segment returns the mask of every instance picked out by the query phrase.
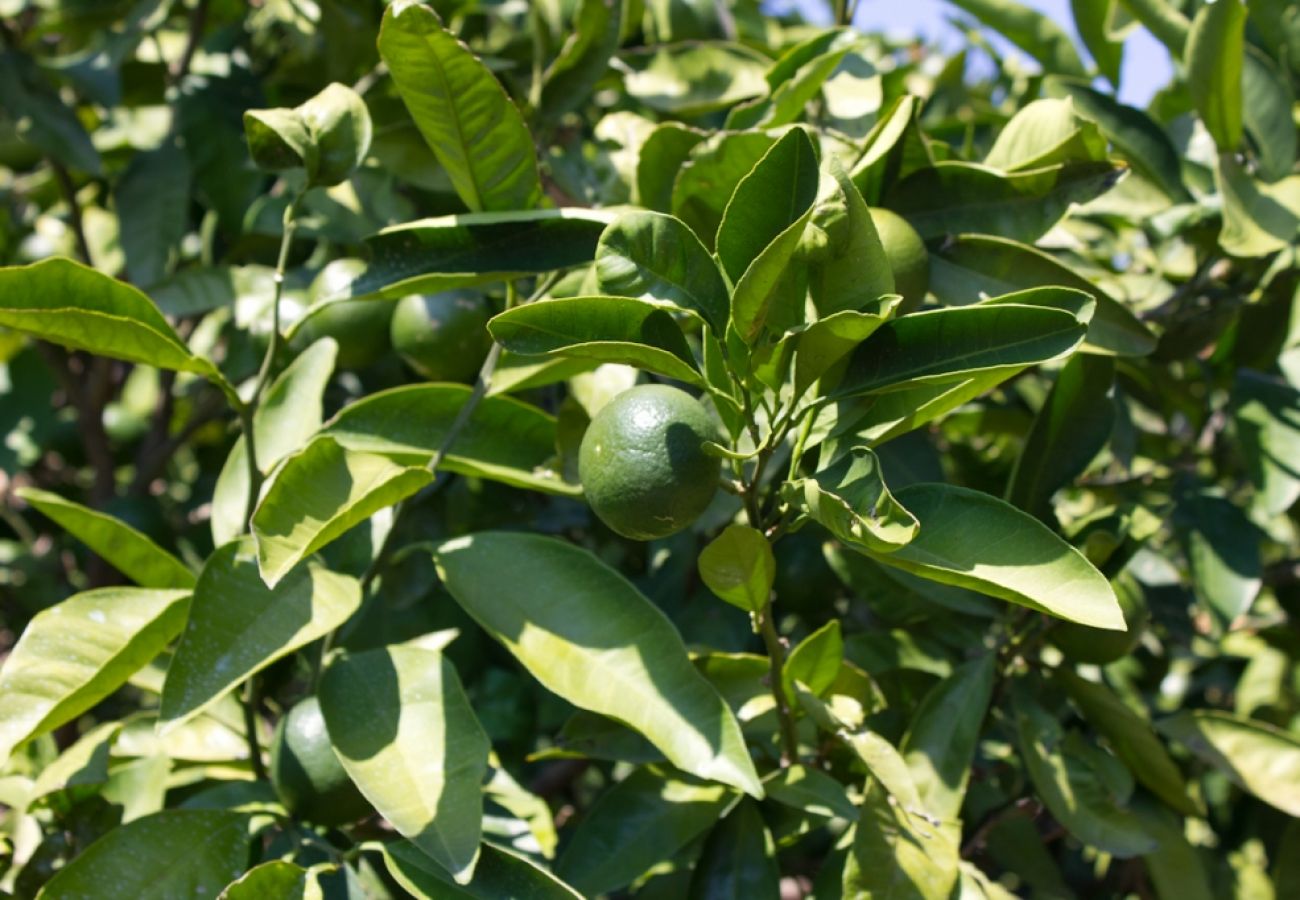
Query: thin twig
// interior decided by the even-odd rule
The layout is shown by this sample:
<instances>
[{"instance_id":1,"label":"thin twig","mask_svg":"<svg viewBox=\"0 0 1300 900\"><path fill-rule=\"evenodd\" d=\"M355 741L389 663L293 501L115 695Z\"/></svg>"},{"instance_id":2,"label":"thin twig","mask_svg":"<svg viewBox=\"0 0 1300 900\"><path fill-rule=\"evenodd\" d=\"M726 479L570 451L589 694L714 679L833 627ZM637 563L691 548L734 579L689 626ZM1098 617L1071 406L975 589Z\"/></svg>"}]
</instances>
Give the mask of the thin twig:
<instances>
[{"instance_id":1,"label":"thin twig","mask_svg":"<svg viewBox=\"0 0 1300 900\"><path fill-rule=\"evenodd\" d=\"M69 209L69 224L73 232L79 254L86 265L94 266L94 263L84 228L83 217L80 203L76 195L76 187L66 167L58 160L50 158L49 163Z\"/></svg>"},{"instance_id":2,"label":"thin twig","mask_svg":"<svg viewBox=\"0 0 1300 900\"><path fill-rule=\"evenodd\" d=\"M201 40L206 24L210 0L199 0L191 12L189 21L187 43L181 56L169 67L168 79L171 87L177 87L188 72Z\"/></svg>"}]
</instances>

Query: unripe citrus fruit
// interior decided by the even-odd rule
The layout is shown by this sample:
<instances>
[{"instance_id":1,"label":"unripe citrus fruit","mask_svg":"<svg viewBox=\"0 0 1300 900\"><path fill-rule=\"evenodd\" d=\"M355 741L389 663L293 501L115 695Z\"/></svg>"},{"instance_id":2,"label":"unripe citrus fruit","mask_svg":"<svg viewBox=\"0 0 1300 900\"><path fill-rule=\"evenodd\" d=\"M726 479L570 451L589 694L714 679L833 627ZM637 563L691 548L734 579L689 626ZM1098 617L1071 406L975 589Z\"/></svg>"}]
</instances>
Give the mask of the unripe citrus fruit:
<instances>
[{"instance_id":1,"label":"unripe citrus fruit","mask_svg":"<svg viewBox=\"0 0 1300 900\"><path fill-rule=\"evenodd\" d=\"M272 742L270 775L277 794L286 807L294 816L319 825L338 825L354 821L369 814L371 807L348 776L332 748L318 700L314 695L299 702L281 719Z\"/></svg>"},{"instance_id":2,"label":"unripe citrus fruit","mask_svg":"<svg viewBox=\"0 0 1300 900\"><path fill-rule=\"evenodd\" d=\"M711 501L719 484L721 460L704 452L704 441L720 441L720 433L704 407L692 396L676 388L662 385L641 385L621 393L597 413L583 437L579 451L579 475L588 502L598 517L616 533L637 540L650 540L679 532L700 516Z\"/></svg>"},{"instance_id":3,"label":"unripe citrus fruit","mask_svg":"<svg viewBox=\"0 0 1300 900\"><path fill-rule=\"evenodd\" d=\"M486 329L490 311L482 295L468 290L452 290L433 295L412 295L398 302L391 324L391 344L412 369L430 381L467 383L474 380L491 346L491 339Z\"/></svg>"},{"instance_id":4,"label":"unripe citrus fruit","mask_svg":"<svg viewBox=\"0 0 1300 900\"><path fill-rule=\"evenodd\" d=\"M913 311L921 305L928 289L930 277L929 257L923 240L907 221L892 211L882 208L871 208L870 213L880 238L893 274L896 292L904 297L898 309L899 314Z\"/></svg>"},{"instance_id":5,"label":"unripe citrus fruit","mask_svg":"<svg viewBox=\"0 0 1300 900\"><path fill-rule=\"evenodd\" d=\"M1104 665L1115 661L1132 652L1138 645L1150 618L1150 612L1140 587L1125 576L1114 581L1115 592L1128 627L1126 632L1095 628L1073 623L1061 623L1049 632L1051 642L1072 662Z\"/></svg>"},{"instance_id":6,"label":"unripe citrus fruit","mask_svg":"<svg viewBox=\"0 0 1300 900\"><path fill-rule=\"evenodd\" d=\"M389 350L389 323L393 313L393 302L378 300L328 299L343 293L346 288L365 267L365 262L355 259L340 259L330 263L317 275L309 289L310 306L292 332L290 347L297 354L322 337L332 337L338 344L337 368L343 370L357 370L366 368L381 359Z\"/></svg>"}]
</instances>

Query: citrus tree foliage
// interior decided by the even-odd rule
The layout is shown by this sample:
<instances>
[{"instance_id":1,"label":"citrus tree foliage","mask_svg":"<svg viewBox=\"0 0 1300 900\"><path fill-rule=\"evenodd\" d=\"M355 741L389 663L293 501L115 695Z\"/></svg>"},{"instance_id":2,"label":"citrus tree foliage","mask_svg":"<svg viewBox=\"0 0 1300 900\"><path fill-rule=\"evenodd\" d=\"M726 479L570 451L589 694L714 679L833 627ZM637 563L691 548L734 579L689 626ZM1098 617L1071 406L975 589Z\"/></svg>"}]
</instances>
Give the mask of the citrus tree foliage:
<instances>
[{"instance_id":1,"label":"citrus tree foliage","mask_svg":"<svg viewBox=\"0 0 1300 900\"><path fill-rule=\"evenodd\" d=\"M1010 0L954 0L950 11L969 39L954 53L851 28L852 3L830 3L833 27L776 17L753 0L619 0L316 2L1 0L0 38L0 897L873 897L1144 896L1173 900L1300 893L1300 644L1300 286L1296 95L1300 82L1300 18L1285 0L1087 0L1072 3L1077 34ZM1125 37L1142 28L1168 48L1175 77L1143 110L1117 100Z\"/></svg>"}]
</instances>

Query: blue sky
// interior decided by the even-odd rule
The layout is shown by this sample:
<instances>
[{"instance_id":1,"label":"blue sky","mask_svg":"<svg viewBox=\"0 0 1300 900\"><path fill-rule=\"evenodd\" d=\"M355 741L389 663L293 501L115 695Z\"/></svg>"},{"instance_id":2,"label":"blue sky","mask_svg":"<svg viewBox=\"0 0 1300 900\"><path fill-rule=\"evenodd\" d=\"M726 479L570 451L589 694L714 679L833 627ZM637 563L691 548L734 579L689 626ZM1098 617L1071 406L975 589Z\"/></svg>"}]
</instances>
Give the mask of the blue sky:
<instances>
[{"instance_id":1,"label":"blue sky","mask_svg":"<svg viewBox=\"0 0 1300 900\"><path fill-rule=\"evenodd\" d=\"M918 35L950 48L960 46L960 34L947 23L947 19L962 14L958 8L942 0L860 0L856 24L864 30L906 35ZM1122 101L1137 106L1145 106L1155 92L1166 84L1170 78L1171 66L1167 51L1144 28L1134 28L1126 43L1119 96ZM1069 0L1018 0L1023 4L1045 13L1075 37L1081 53L1086 56L1086 51L1075 33ZM793 4L803 8L811 20L829 21L829 4L822 0L793 0ZM789 7L792 0L783 0L776 5Z\"/></svg>"}]
</instances>

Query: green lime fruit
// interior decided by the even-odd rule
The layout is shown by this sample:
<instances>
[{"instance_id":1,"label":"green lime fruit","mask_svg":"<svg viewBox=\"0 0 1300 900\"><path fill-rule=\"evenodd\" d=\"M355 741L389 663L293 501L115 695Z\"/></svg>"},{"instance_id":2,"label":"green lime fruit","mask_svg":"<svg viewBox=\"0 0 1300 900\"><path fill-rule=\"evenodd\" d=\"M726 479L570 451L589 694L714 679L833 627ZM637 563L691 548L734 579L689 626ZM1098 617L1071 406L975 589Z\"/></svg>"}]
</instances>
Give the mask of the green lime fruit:
<instances>
[{"instance_id":1,"label":"green lime fruit","mask_svg":"<svg viewBox=\"0 0 1300 900\"><path fill-rule=\"evenodd\" d=\"M296 817L318 825L333 826L355 821L369 814L372 808L350 779L332 748L318 699L313 696L300 701L280 721L272 742L270 775L277 794L288 810Z\"/></svg>"},{"instance_id":2,"label":"green lime fruit","mask_svg":"<svg viewBox=\"0 0 1300 900\"><path fill-rule=\"evenodd\" d=\"M684 529L706 510L718 487L722 460L705 452L704 442L722 440L718 429L703 406L694 397L679 389L662 385L640 385L621 393L599 411L585 432L579 450L579 475L588 503L599 518L616 533L639 541L664 537Z\"/></svg>"},{"instance_id":3,"label":"green lime fruit","mask_svg":"<svg viewBox=\"0 0 1300 900\"><path fill-rule=\"evenodd\" d=\"M773 586L778 606L797 612L811 612L821 610L833 610L832 601L844 591L839 579L826 561L823 545L828 536L825 530L809 526L778 540L774 546L776 572Z\"/></svg>"},{"instance_id":4,"label":"green lime fruit","mask_svg":"<svg viewBox=\"0 0 1300 900\"><path fill-rule=\"evenodd\" d=\"M903 314L917 309L922 303L928 290L930 277L929 255L922 238L906 220L892 211L882 208L871 208L870 213L880 238L893 274L896 292L904 297L897 312Z\"/></svg>"},{"instance_id":5,"label":"green lime fruit","mask_svg":"<svg viewBox=\"0 0 1300 900\"><path fill-rule=\"evenodd\" d=\"M290 347L297 354L322 337L332 337L338 344L337 368L343 370L360 370L368 367L381 359L390 349L388 333L394 305L389 301L343 299L350 284L364 269L366 264L360 259L346 258L332 261L321 270L307 290L310 305L291 332Z\"/></svg>"},{"instance_id":6,"label":"green lime fruit","mask_svg":"<svg viewBox=\"0 0 1300 900\"><path fill-rule=\"evenodd\" d=\"M1074 623L1063 623L1056 626L1049 632L1051 641L1071 662L1104 665L1126 656L1136 648L1150 619L1150 612L1140 587L1130 579L1122 577L1114 582L1115 592L1128 627L1125 632L1090 627Z\"/></svg>"},{"instance_id":7,"label":"green lime fruit","mask_svg":"<svg viewBox=\"0 0 1300 900\"><path fill-rule=\"evenodd\" d=\"M432 295L415 295L404 298L396 306L391 325L391 345L413 370L430 381L470 383L475 379L491 346L491 338L487 331L489 311L483 295L469 290L454 290Z\"/></svg>"}]
</instances>

